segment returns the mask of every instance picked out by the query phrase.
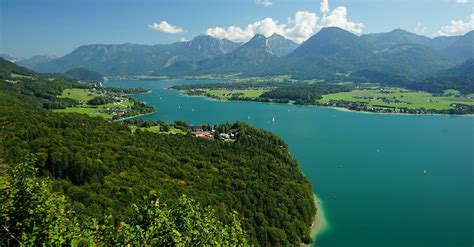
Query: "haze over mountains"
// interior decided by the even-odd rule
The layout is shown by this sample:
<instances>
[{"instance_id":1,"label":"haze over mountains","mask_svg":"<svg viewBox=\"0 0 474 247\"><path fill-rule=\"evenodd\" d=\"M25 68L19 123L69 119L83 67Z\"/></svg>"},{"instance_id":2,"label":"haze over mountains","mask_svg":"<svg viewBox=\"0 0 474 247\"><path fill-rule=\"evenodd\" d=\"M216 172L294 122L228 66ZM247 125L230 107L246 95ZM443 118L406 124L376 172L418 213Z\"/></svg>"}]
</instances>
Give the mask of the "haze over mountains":
<instances>
[{"instance_id":1,"label":"haze over mountains","mask_svg":"<svg viewBox=\"0 0 474 247\"><path fill-rule=\"evenodd\" d=\"M292 75L297 78L324 78L343 74L347 75L368 70L395 75L418 76L439 72L460 64L473 57L474 30L462 36L457 36L430 38L398 29L385 33L370 34L359 36L339 28L324 28L306 41L299 45L277 34L268 37L258 34L244 44L235 43L226 39L219 39L205 35L198 36L191 41L152 45L123 44L119 45L85 45L60 58L35 58L27 62L15 61L19 64L39 72L65 72L74 68L86 68L109 76L124 75L191 75L215 73L239 73L250 75Z\"/></svg>"}]
</instances>

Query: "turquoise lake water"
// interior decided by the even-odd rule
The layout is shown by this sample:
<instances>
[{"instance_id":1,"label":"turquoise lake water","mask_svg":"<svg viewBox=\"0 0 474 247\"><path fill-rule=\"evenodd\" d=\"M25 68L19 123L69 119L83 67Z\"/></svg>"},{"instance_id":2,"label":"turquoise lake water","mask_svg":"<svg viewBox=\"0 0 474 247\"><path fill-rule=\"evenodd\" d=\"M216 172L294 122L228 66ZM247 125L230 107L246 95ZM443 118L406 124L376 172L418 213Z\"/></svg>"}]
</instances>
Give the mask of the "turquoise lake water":
<instances>
[{"instance_id":1,"label":"turquoise lake water","mask_svg":"<svg viewBox=\"0 0 474 247\"><path fill-rule=\"evenodd\" d=\"M421 115L384 115L357 113L325 108L251 102L218 101L200 97L188 97L168 88L173 85L203 83L208 81L165 80L161 81L108 81L107 86L124 87L143 87L151 89L151 93L134 96L158 108L157 112L140 118L171 122L183 120L191 124L216 123L243 121L278 134L289 145L290 151L313 186L314 191L324 203L324 209L329 227L318 236L316 247L358 246L369 247L416 247L420 246L435 247L469 247L474 245L474 117Z\"/></svg>"}]
</instances>

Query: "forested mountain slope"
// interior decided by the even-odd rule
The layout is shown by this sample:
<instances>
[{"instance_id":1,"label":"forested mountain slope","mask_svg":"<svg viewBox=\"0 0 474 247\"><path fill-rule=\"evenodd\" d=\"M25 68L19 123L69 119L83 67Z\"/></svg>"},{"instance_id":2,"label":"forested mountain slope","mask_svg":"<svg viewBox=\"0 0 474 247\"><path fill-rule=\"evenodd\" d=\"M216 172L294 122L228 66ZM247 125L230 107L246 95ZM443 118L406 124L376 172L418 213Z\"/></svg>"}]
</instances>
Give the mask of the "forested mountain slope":
<instances>
[{"instance_id":1,"label":"forested mountain slope","mask_svg":"<svg viewBox=\"0 0 474 247\"><path fill-rule=\"evenodd\" d=\"M250 242L255 245L274 246L297 246L302 242L310 242L309 229L316 212L311 186L289 154L288 149L281 139L270 133L241 123L217 126L228 129L233 128L237 130L237 139L233 142L195 138L190 135L167 135L138 130L134 132L125 124L108 122L102 119L79 114L62 114L43 109L49 104L59 101L56 96L65 88L79 86L76 82L63 78L56 78L33 74L3 60L1 65L0 94L0 162L9 166L23 162L25 157L32 155L36 158L35 165L41 176L52 178L54 190L63 193L71 202L76 215L83 219L94 217L100 219L105 215L112 214L114 222L125 221L134 215L130 204L139 202L151 189L162 195L164 203L172 205L184 194L204 205L209 205L215 210L217 218L224 223L232 221L232 211L236 211ZM23 78L12 80L11 71L23 72Z\"/></svg>"}]
</instances>

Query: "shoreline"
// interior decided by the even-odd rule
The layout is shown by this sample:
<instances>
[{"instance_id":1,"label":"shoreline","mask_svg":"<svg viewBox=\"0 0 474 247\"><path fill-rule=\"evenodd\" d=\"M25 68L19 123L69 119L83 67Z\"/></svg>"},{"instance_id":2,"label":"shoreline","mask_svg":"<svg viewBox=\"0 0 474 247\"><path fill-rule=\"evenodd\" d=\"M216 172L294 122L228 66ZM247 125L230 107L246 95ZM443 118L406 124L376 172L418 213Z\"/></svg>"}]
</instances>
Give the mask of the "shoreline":
<instances>
[{"instance_id":1,"label":"shoreline","mask_svg":"<svg viewBox=\"0 0 474 247\"><path fill-rule=\"evenodd\" d=\"M316 246L317 240L318 235L328 230L328 225L326 217L324 211L323 207L323 203L317 196L313 191L314 202L317 210L312 224L310 228L310 235L313 241L311 244L301 244L302 247L307 247Z\"/></svg>"},{"instance_id":2,"label":"shoreline","mask_svg":"<svg viewBox=\"0 0 474 247\"><path fill-rule=\"evenodd\" d=\"M114 122L120 122L126 120L135 118L139 117L153 114L157 112L158 111L155 111L153 112L142 114L137 115L124 118L113 121Z\"/></svg>"},{"instance_id":3,"label":"shoreline","mask_svg":"<svg viewBox=\"0 0 474 247\"><path fill-rule=\"evenodd\" d=\"M259 103L280 104L284 104L296 106L303 106L319 108L323 109L328 108L344 112L348 112L365 114L382 115L390 115L413 116L437 116L460 117L474 117L474 114L441 114L431 113L421 114L399 113L394 113L380 112L382 113L367 111L361 111L351 110L347 108L341 107L328 106L312 105L297 105L293 103L284 103L270 102L266 102L251 100L238 100L224 99L209 97L205 95L189 95L184 91L176 90L181 94L188 97L204 97L216 101L234 101L255 102Z\"/></svg>"}]
</instances>

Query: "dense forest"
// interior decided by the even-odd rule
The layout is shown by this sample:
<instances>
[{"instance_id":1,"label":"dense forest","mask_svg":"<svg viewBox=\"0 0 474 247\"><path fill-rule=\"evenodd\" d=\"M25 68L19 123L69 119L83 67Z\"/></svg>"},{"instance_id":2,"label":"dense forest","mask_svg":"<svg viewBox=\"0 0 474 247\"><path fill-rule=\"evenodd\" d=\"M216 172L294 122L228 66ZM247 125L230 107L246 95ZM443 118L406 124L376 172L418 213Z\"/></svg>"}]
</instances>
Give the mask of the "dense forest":
<instances>
[{"instance_id":1,"label":"dense forest","mask_svg":"<svg viewBox=\"0 0 474 247\"><path fill-rule=\"evenodd\" d=\"M51 190L51 179L37 176L38 168L34 167L34 159L28 157L27 162L16 165L1 176L0 199L2 201L0 219L1 224L0 235L1 246L121 246L125 245L134 246L219 246L223 245L236 246L243 246L248 245L247 237L235 212L231 214L232 219L226 225L218 220L213 209L209 206L205 207L188 197L183 195L172 205L168 205L162 202L157 192L152 190L141 202L129 206L133 211L131 216L117 225L112 221L113 215L107 215L100 221L94 218L78 219L65 196L56 193Z\"/></svg>"},{"instance_id":2,"label":"dense forest","mask_svg":"<svg viewBox=\"0 0 474 247\"><path fill-rule=\"evenodd\" d=\"M202 207L209 207L217 222L222 222L223 228L241 223L249 244L267 246L298 245L302 242L310 243L309 228L316 212L311 186L289 154L287 147L280 138L268 132L240 123L224 125L220 128L234 128L238 137L232 142L194 138L190 134L168 135L139 130L132 132L127 123L111 123L99 118L93 118L80 114L60 114L45 109L49 103L59 101L58 96L64 88L79 86L68 78L54 78L32 74L4 61L1 68L0 91L0 163L7 172L2 173L0 186L2 196L19 193L10 186L14 181L8 178L16 164L24 164L26 158L31 157L33 167L38 170L39 179L51 179L52 192L65 195L68 204L79 222L88 222L92 218L97 219L99 224L110 225L114 229L122 229L122 221L129 225L142 223L132 220L138 217L148 222L143 213L154 209L144 209L137 217L137 207L130 207L131 204L141 204L144 196L153 191L160 195L160 202L171 207L182 201L183 195ZM11 214L11 208L2 207L2 216ZM13 69L15 74L22 75L21 80L12 77ZM1 229L2 237L7 236L5 229ZM21 203L21 198L11 203ZM21 228L28 234L28 228ZM112 215L105 220L104 215Z\"/></svg>"},{"instance_id":3,"label":"dense forest","mask_svg":"<svg viewBox=\"0 0 474 247\"><path fill-rule=\"evenodd\" d=\"M104 77L101 73L95 72L85 68L74 68L65 72L65 75L73 79L88 82L99 82L103 81Z\"/></svg>"},{"instance_id":4,"label":"dense forest","mask_svg":"<svg viewBox=\"0 0 474 247\"><path fill-rule=\"evenodd\" d=\"M292 86L275 88L268 92L263 93L259 98L262 99L269 99L279 101L293 101L297 104L314 104L315 101L321 99L322 95L341 92L347 92L352 90L352 86L341 85L319 84L306 84L308 85Z\"/></svg>"},{"instance_id":5,"label":"dense forest","mask_svg":"<svg viewBox=\"0 0 474 247\"><path fill-rule=\"evenodd\" d=\"M185 85L173 86L172 89L187 91L187 94L191 95L196 94L201 95L206 93L203 89L219 90L217 89L233 90L260 89L269 90L256 98L243 98L238 95L230 98L233 100L251 100L256 101L286 103L292 101L298 104L312 104L317 100L322 98L322 95L340 92L347 92L352 90L355 86L347 85L320 83L288 82L280 82L265 81L261 82L249 82L227 83L216 83L193 85Z\"/></svg>"}]
</instances>

